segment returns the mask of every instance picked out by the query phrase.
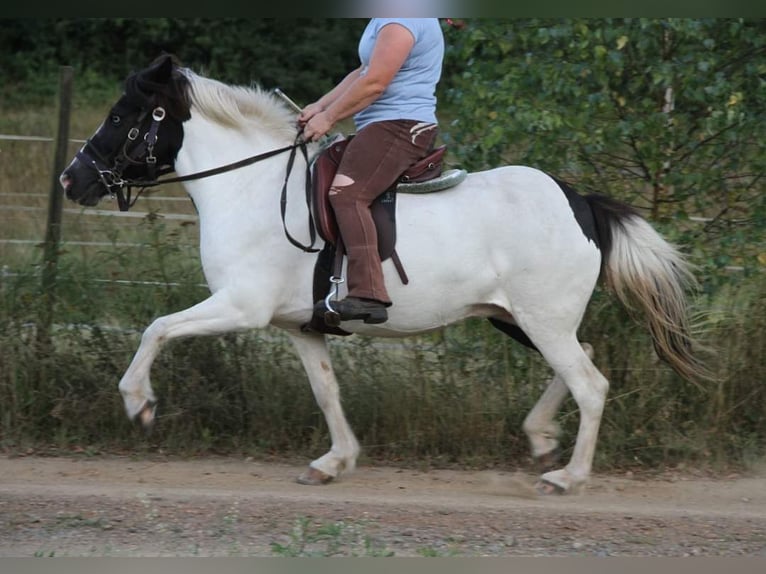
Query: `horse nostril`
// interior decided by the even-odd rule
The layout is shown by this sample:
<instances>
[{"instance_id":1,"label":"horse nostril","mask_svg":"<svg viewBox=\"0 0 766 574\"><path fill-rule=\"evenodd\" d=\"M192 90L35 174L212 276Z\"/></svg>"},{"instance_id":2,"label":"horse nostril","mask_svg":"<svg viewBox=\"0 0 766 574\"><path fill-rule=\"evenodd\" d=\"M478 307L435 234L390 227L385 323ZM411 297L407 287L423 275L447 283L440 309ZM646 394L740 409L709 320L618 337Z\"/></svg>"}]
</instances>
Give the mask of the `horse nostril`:
<instances>
[{"instance_id":1,"label":"horse nostril","mask_svg":"<svg viewBox=\"0 0 766 574\"><path fill-rule=\"evenodd\" d=\"M72 180L66 173L62 173L60 177L59 178L60 185L61 185L64 191L67 191L71 185L72 184Z\"/></svg>"}]
</instances>

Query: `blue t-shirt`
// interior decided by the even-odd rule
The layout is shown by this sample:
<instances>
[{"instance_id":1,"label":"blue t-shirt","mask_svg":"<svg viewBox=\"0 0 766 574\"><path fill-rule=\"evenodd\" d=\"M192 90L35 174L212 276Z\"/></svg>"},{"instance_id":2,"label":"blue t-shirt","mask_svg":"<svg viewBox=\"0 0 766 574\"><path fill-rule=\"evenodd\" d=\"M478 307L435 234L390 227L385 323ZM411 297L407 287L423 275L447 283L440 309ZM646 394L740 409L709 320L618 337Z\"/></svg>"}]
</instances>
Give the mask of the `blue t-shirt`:
<instances>
[{"instance_id":1,"label":"blue t-shirt","mask_svg":"<svg viewBox=\"0 0 766 574\"><path fill-rule=\"evenodd\" d=\"M395 23L404 26L412 33L415 43L404 63L387 88L378 99L354 116L357 131L373 122L388 120L406 119L436 124L436 87L441 75L444 52L444 37L437 18L373 18L368 24L359 42L359 58L364 67L362 74L366 73L379 32L386 24Z\"/></svg>"}]
</instances>

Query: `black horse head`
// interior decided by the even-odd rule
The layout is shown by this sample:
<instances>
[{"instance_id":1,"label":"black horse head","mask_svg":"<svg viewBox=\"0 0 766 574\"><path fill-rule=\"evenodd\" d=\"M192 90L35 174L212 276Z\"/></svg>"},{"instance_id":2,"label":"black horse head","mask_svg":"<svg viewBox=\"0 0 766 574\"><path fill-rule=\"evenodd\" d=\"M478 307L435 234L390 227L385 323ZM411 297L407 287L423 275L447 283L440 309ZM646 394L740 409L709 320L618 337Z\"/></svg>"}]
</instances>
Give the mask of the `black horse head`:
<instances>
[{"instance_id":1,"label":"black horse head","mask_svg":"<svg viewBox=\"0 0 766 574\"><path fill-rule=\"evenodd\" d=\"M95 206L104 195L117 193L123 209L125 201L122 192L123 188L153 181L158 174L172 171L175 159L183 141L183 122L190 118L187 78L183 75L172 56L163 55L145 69L132 74L126 80L124 94L112 107L103 123L89 139L60 177L60 182L68 198L83 205Z\"/></svg>"}]
</instances>

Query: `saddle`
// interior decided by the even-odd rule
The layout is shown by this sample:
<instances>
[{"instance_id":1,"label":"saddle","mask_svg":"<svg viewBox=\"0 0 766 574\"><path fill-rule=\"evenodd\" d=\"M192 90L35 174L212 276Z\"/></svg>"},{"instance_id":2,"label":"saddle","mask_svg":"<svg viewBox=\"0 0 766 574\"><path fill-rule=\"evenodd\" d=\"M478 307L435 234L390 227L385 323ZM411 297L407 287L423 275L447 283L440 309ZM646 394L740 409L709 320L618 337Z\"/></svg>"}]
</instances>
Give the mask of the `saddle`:
<instances>
[{"instance_id":1,"label":"saddle","mask_svg":"<svg viewBox=\"0 0 766 574\"><path fill-rule=\"evenodd\" d=\"M412 184L428 181L441 175L443 158L447 146L440 146L406 170L392 187L379 196L371 205L371 209L378 233L379 252L382 261L394 256L396 239L395 222L395 214L396 186L400 183ZM313 192L312 203L313 215L318 234L327 242L336 244L339 234L335 215L329 201L329 189L351 136L333 143L323 150L313 163Z\"/></svg>"},{"instance_id":2,"label":"saddle","mask_svg":"<svg viewBox=\"0 0 766 574\"><path fill-rule=\"evenodd\" d=\"M342 263L343 249L338 250L339 231L335 214L329 200L329 191L347 145L353 136L346 138L338 139L322 150L314 161L312 169L312 191L311 204L312 214L318 235L325 241L325 246L320 252L315 266L313 286L313 297L315 302L323 300L329 291L330 277L340 275L340 267ZM436 148L425 157L411 166L398 178L396 183L375 199L371 206L371 213L376 226L378 243L378 251L382 262L391 258L402 282L405 286L409 281L395 248L396 240L396 193L398 185L408 188L437 179L442 173L443 158L446 151L446 146L441 146ZM304 328L339 335L350 335L336 326L327 325L321 317L315 315ZM459 183L460 179L430 190L442 189Z\"/></svg>"}]
</instances>

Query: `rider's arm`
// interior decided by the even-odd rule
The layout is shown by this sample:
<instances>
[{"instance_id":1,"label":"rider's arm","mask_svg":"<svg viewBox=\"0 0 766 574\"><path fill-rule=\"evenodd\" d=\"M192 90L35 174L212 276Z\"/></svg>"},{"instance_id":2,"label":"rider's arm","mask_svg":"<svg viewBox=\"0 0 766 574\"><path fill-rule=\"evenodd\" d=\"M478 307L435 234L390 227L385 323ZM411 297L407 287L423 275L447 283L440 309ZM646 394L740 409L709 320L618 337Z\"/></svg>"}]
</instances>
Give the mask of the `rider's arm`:
<instances>
[{"instance_id":1,"label":"rider's arm","mask_svg":"<svg viewBox=\"0 0 766 574\"><path fill-rule=\"evenodd\" d=\"M351 116L366 107L380 96L388 86L407 58L415 42L412 33L403 26L393 23L385 26L380 30L365 74L361 75L361 68L354 71L328 95L335 93L333 99L326 107L309 118L304 128L304 134L307 139L317 139L330 131L335 123ZM340 90L342 85L345 90Z\"/></svg>"},{"instance_id":2,"label":"rider's arm","mask_svg":"<svg viewBox=\"0 0 766 574\"><path fill-rule=\"evenodd\" d=\"M349 74L338 84L330 91L324 95L318 100L304 107L299 116L298 121L302 126L311 119L316 114L323 111L335 101L342 94L346 91L349 87L359 76L362 70L361 66Z\"/></svg>"}]
</instances>

